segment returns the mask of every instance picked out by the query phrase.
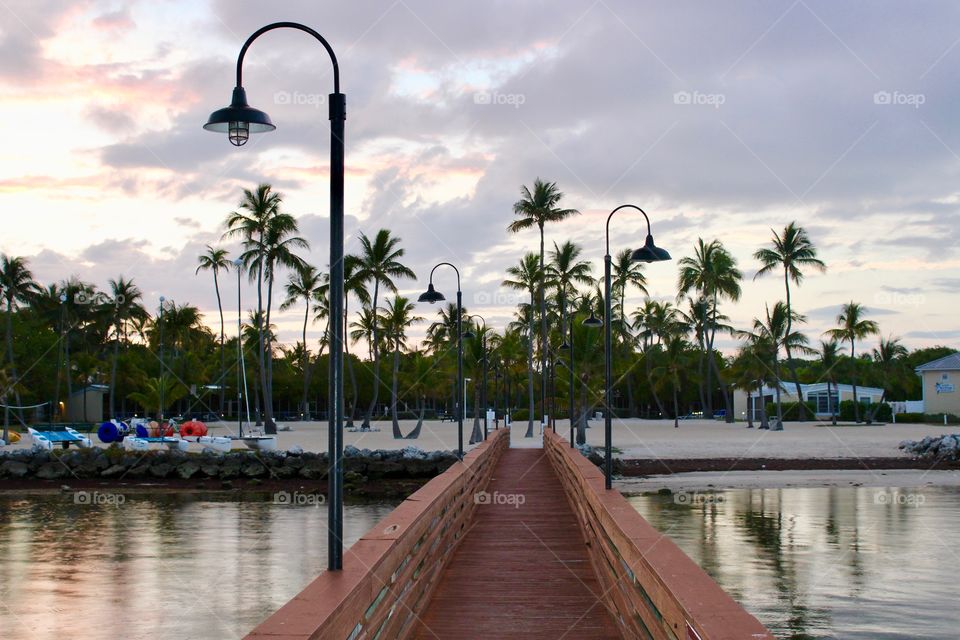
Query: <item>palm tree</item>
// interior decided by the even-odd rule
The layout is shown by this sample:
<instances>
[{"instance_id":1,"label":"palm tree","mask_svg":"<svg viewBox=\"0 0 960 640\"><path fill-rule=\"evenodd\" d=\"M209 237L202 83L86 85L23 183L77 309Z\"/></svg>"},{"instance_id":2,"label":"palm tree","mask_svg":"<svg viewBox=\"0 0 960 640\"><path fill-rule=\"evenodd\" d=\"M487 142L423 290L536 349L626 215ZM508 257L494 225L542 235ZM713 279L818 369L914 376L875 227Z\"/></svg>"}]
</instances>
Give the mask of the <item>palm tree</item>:
<instances>
[{"instance_id":1,"label":"palm tree","mask_svg":"<svg viewBox=\"0 0 960 640\"><path fill-rule=\"evenodd\" d=\"M754 258L761 262L761 269L755 274L754 279L770 273L782 267L784 271L784 279L788 323L786 330L789 334L792 329L792 310L790 284L791 280L799 287L804 277L802 267L809 267L821 272L826 271L826 264L817 257L817 250L804 228L798 226L794 220L784 228L782 235L771 229L773 235L772 247L762 248L754 252ZM802 397L799 380L789 347L786 354L789 370L796 389L797 397ZM802 402L799 407L801 420L805 419L805 408Z\"/></svg>"},{"instance_id":2,"label":"palm tree","mask_svg":"<svg viewBox=\"0 0 960 640\"><path fill-rule=\"evenodd\" d=\"M827 389L828 405L833 426L837 424L838 403L833 403L833 390L836 389L836 382L834 370L839 361L839 343L835 340L821 341L821 346L819 352L823 374L827 381Z\"/></svg>"},{"instance_id":3,"label":"palm tree","mask_svg":"<svg viewBox=\"0 0 960 640\"><path fill-rule=\"evenodd\" d=\"M669 382L672 390L674 425L675 429L679 427L679 409L678 394L682 381L682 375L686 369L686 360L690 345L682 333L674 333L667 336L664 342L664 364L654 369L654 374L662 384Z\"/></svg>"},{"instance_id":4,"label":"palm tree","mask_svg":"<svg viewBox=\"0 0 960 640\"><path fill-rule=\"evenodd\" d=\"M34 281L32 273L27 265L27 260L22 257L13 257L2 254L0 258L0 289L6 304L6 333L7 357L10 377L14 382L14 392L17 405L20 405L20 398L18 382L18 375L14 356L13 317L14 310L21 304L29 304L32 298L41 292L41 287Z\"/></svg>"},{"instance_id":5,"label":"palm tree","mask_svg":"<svg viewBox=\"0 0 960 640\"><path fill-rule=\"evenodd\" d=\"M220 358L220 374L218 383L219 389L219 405L221 412L224 406L226 373L224 343L225 339L225 326L221 295L219 289L218 275L220 271L228 272L232 264L228 257L228 252L224 249L207 245L205 253L201 254L198 258L199 265L195 271L195 275L202 271L212 271L220 321L220 340L219 344Z\"/></svg>"},{"instance_id":6,"label":"palm tree","mask_svg":"<svg viewBox=\"0 0 960 640\"><path fill-rule=\"evenodd\" d=\"M409 382L406 386L407 392L416 398L418 410L418 420L414 429L406 435L406 439L417 439L421 432L425 410L425 396L436 388L436 382L435 378L436 368L433 360L420 351L414 351L410 358L408 374L407 378Z\"/></svg>"},{"instance_id":7,"label":"palm tree","mask_svg":"<svg viewBox=\"0 0 960 640\"><path fill-rule=\"evenodd\" d=\"M132 280L126 280L121 276L118 280L109 279L110 295L112 306L111 316L115 332L111 370L109 397L109 412L111 416L115 416L115 390L117 382L117 370L120 342L126 342L126 324L132 321L148 319L148 313L141 303L142 293Z\"/></svg>"},{"instance_id":8,"label":"palm tree","mask_svg":"<svg viewBox=\"0 0 960 640\"><path fill-rule=\"evenodd\" d=\"M642 345L647 380L650 391L661 417L666 415L665 409L657 391L657 386L654 379L652 363L654 351L659 348L665 337L676 332L676 327L680 322L677 309L668 301L661 303L646 297L642 307L633 313L633 327L638 330Z\"/></svg>"},{"instance_id":9,"label":"palm tree","mask_svg":"<svg viewBox=\"0 0 960 640\"><path fill-rule=\"evenodd\" d=\"M349 304L351 293L363 305L370 304L370 297L362 271L362 265L360 259L356 256L347 254L344 259L344 315L341 320L343 323L344 335L349 334ZM349 341L344 341L344 353L351 384L351 400L350 409L347 415L347 428L353 428L358 398L357 382L354 364L349 351Z\"/></svg>"},{"instance_id":10,"label":"palm tree","mask_svg":"<svg viewBox=\"0 0 960 640\"><path fill-rule=\"evenodd\" d=\"M391 418L394 438L398 439L403 438L399 425L397 410L398 398L398 378L400 363L400 354L405 349L406 335L406 330L424 318L413 315L416 306L409 299L398 295L388 303L382 320L386 334L393 347L393 365L391 391Z\"/></svg>"},{"instance_id":11,"label":"palm tree","mask_svg":"<svg viewBox=\"0 0 960 640\"><path fill-rule=\"evenodd\" d=\"M526 291L530 297L529 307L531 311L526 329L527 333L528 369L528 386L529 404L528 427L524 437L533 437L533 422L535 410L533 372L534 373L533 357L534 327L534 316L532 312L536 294L541 280L541 274L537 255L533 253L527 253L518 265L512 266L507 269L507 274L511 277L503 281L503 285L512 289Z\"/></svg>"},{"instance_id":12,"label":"palm tree","mask_svg":"<svg viewBox=\"0 0 960 640\"><path fill-rule=\"evenodd\" d=\"M768 306L765 319L753 319L753 332L737 332L741 336L746 337L753 343L767 346L771 354L773 366L773 378L777 411L777 421L771 430L778 431L783 431L783 416L781 398L782 384L781 380L779 351L781 347L785 349L789 348L796 352L813 353L812 349L807 346L807 338L804 334L794 331L788 332L786 328L792 324L787 321L788 314L785 302L779 300L774 306L772 312ZM794 320L803 322L806 318L795 314ZM799 403L804 403L802 392L797 398Z\"/></svg>"},{"instance_id":13,"label":"palm tree","mask_svg":"<svg viewBox=\"0 0 960 640\"><path fill-rule=\"evenodd\" d=\"M855 422L860 424L859 409L859 402L857 397L856 374L856 356L855 352L856 340L863 339L868 336L879 332L879 325L874 321L865 319L866 308L858 303L852 301L843 305L836 319L839 328L829 330L824 334L840 342L846 341L850 342L850 355L852 370L852 376L851 380L854 405Z\"/></svg>"},{"instance_id":14,"label":"palm tree","mask_svg":"<svg viewBox=\"0 0 960 640\"><path fill-rule=\"evenodd\" d=\"M143 381L142 386L144 390L128 394L128 398L140 404L148 415L152 413L159 418L164 411L186 395L188 390L185 386L168 374L164 373L159 377L149 378Z\"/></svg>"},{"instance_id":15,"label":"palm tree","mask_svg":"<svg viewBox=\"0 0 960 640\"><path fill-rule=\"evenodd\" d=\"M902 344L899 338L891 336L886 339L880 337L879 346L872 351L872 358L881 375L883 391L879 402L868 409L866 419L867 424L871 424L877 410L885 402L889 388L906 377L906 372L903 360L908 354L908 350Z\"/></svg>"},{"instance_id":16,"label":"palm tree","mask_svg":"<svg viewBox=\"0 0 960 640\"><path fill-rule=\"evenodd\" d=\"M229 214L225 223L227 230L223 237L242 237L244 250L240 257L251 278L257 281L258 317L269 326L271 318L273 288L276 278L276 272L279 267L298 268L303 261L293 251L299 248L308 248L308 242L297 235L298 227L296 220L292 215L281 212L282 195L273 191L269 184L260 184L255 193L244 189L244 196L236 211ZM270 434L276 433L276 425L273 418L272 393L272 345L266 342L264 329L259 327L259 348L261 355L260 379L266 419L265 431ZM267 286L266 308L264 312L263 286L265 282Z\"/></svg>"},{"instance_id":17,"label":"palm tree","mask_svg":"<svg viewBox=\"0 0 960 640\"><path fill-rule=\"evenodd\" d=\"M538 278L541 325L540 339L541 385L541 398L545 401L546 393L547 326L545 290L545 267L544 228L547 223L559 222L579 213L577 209L566 209L559 206L564 195L559 189L556 183L544 181L537 177L534 182L533 192L525 186L521 186L521 199L513 205L514 214L519 217L508 226L508 231L516 233L536 226L539 230L540 242Z\"/></svg>"},{"instance_id":18,"label":"palm tree","mask_svg":"<svg viewBox=\"0 0 960 640\"><path fill-rule=\"evenodd\" d=\"M303 348L301 366L303 382L302 416L305 421L310 420L308 395L310 372L310 353L306 338L307 329L310 318L311 302L315 300L322 286L322 277L312 265L303 263L294 272L290 274L285 289L286 296L280 307L281 310L286 310L301 301L305 303L305 309L302 330L302 342Z\"/></svg>"},{"instance_id":19,"label":"palm tree","mask_svg":"<svg viewBox=\"0 0 960 640\"><path fill-rule=\"evenodd\" d=\"M374 367L374 387L371 401L362 424L362 428L370 428L370 420L379 398L379 392L381 383L379 372L379 332L377 308L380 286L396 294L397 289L394 279L405 278L416 279L414 272L398 260L404 256L404 249L399 247L400 238L392 236L389 230L380 228L372 242L366 234L360 233L361 252L360 257L360 271L358 275L368 282L373 281L372 307L373 311L372 351Z\"/></svg>"},{"instance_id":20,"label":"palm tree","mask_svg":"<svg viewBox=\"0 0 960 640\"><path fill-rule=\"evenodd\" d=\"M728 393L724 390L720 372L714 356L713 347L718 328L718 308L720 299L725 297L734 302L739 300L741 293L740 282L742 275L737 266L735 257L723 246L722 241L715 239L707 244L699 237L694 256L682 258L679 262L678 299L692 290L696 290L703 304L700 308L703 338L707 358L705 408L708 416L712 416L712 389L711 375L715 373L724 397L727 420L733 420L733 410Z\"/></svg>"}]
</instances>

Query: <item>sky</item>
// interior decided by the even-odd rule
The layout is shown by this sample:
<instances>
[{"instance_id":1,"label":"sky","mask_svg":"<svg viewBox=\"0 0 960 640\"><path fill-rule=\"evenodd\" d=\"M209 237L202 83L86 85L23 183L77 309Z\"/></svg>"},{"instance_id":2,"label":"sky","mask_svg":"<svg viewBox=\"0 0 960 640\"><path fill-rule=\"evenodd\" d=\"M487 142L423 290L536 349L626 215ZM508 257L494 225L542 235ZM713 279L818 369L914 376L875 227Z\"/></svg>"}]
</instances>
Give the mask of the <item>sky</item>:
<instances>
[{"instance_id":1,"label":"sky","mask_svg":"<svg viewBox=\"0 0 960 640\"><path fill-rule=\"evenodd\" d=\"M793 293L794 307L809 318L803 328L814 342L832 325L842 302L860 301L885 335L899 336L907 346L958 345L957 298L960 288L960 34L960 6L953 2L827 1L638 2L634 0L263 2L240 0L1 0L0 10L0 208L4 221L0 252L26 257L37 279L47 284L74 275L102 287L120 275L134 279L153 308L160 296L200 307L214 326L217 305L209 273L193 274L205 244L238 248L221 239L224 219L247 189L266 181L283 194L285 210L298 216L309 262L325 270L328 259L328 93L332 91L331 63L308 35L283 29L260 37L247 54L243 79L251 104L268 112L278 128L238 148L201 128L210 112L229 103L238 50L250 32L275 20L301 21L323 33L338 54L346 106L346 251L357 251L357 236L386 227L399 236L417 280L399 281L400 294L417 297L434 263L447 260L461 266L465 306L502 330L520 299L500 286L506 268L539 245L536 231L507 233L521 186L538 177L557 182L578 217L547 227L546 246L572 239L601 273L606 213L621 203L639 204L650 216L657 243L678 258L691 254L697 238L722 240L745 273L742 300L721 307L735 326L744 327L784 295L782 277L753 278L758 266L751 254L791 220L806 228L829 267L825 274L811 273ZM642 217L624 211L611 222L612 252L641 245L646 234ZM676 261L646 266L650 296L673 300L677 275ZM281 342L298 339L303 309L295 307L276 316ZM223 285L228 325L235 319L236 282L228 275ZM453 300L453 273L437 272L436 285ZM641 305L643 293L628 294L628 309ZM244 307L251 308L253 290L244 283ZM737 343L727 338L718 345L729 352ZM312 343L323 330L318 324L308 334Z\"/></svg>"}]
</instances>

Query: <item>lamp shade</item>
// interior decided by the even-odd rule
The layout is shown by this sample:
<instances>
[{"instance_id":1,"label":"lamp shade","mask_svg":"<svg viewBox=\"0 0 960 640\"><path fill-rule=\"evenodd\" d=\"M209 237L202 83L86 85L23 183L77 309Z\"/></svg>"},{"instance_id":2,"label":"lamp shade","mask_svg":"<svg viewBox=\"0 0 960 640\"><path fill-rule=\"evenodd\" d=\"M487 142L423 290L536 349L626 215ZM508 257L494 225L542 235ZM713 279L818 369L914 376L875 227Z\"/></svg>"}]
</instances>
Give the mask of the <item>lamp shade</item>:
<instances>
[{"instance_id":1,"label":"lamp shade","mask_svg":"<svg viewBox=\"0 0 960 640\"><path fill-rule=\"evenodd\" d=\"M419 302L427 302L432 304L446 299L441 292L436 291L432 283L430 283L426 292L421 294L418 299Z\"/></svg>"},{"instance_id":2,"label":"lamp shade","mask_svg":"<svg viewBox=\"0 0 960 640\"><path fill-rule=\"evenodd\" d=\"M561 350L565 351L570 349L570 346L566 340L565 340L559 345L558 349Z\"/></svg>"},{"instance_id":3,"label":"lamp shade","mask_svg":"<svg viewBox=\"0 0 960 640\"><path fill-rule=\"evenodd\" d=\"M631 255L631 260L637 262L653 262L670 260L671 256L666 250L656 246L652 235L648 233L644 246L633 251Z\"/></svg>"},{"instance_id":4,"label":"lamp shade","mask_svg":"<svg viewBox=\"0 0 960 640\"><path fill-rule=\"evenodd\" d=\"M235 87L230 106L214 111L203 128L208 131L228 133L230 142L236 146L241 146L246 143L250 133L256 133L273 131L276 127L266 113L248 105L245 90L241 87Z\"/></svg>"},{"instance_id":5,"label":"lamp shade","mask_svg":"<svg viewBox=\"0 0 960 640\"><path fill-rule=\"evenodd\" d=\"M583 326L590 328L599 328L603 326L603 321L595 316L592 312L590 317L583 321Z\"/></svg>"}]
</instances>

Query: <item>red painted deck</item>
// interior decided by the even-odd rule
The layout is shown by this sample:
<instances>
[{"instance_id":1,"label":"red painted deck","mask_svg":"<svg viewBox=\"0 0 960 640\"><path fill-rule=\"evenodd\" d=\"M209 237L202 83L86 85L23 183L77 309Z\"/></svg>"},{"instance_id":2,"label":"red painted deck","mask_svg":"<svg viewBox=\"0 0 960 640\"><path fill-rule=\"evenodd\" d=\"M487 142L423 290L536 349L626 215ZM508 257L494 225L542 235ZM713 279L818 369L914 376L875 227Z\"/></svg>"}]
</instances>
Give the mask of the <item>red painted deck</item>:
<instances>
[{"instance_id":1,"label":"red painted deck","mask_svg":"<svg viewBox=\"0 0 960 640\"><path fill-rule=\"evenodd\" d=\"M542 449L509 449L504 452L488 488L490 494L523 496L524 504L482 504L477 508L470 530L457 548L413 634L413 638L429 640L512 639L589 640L621 637L607 608L583 541L582 534L559 481Z\"/></svg>"}]
</instances>

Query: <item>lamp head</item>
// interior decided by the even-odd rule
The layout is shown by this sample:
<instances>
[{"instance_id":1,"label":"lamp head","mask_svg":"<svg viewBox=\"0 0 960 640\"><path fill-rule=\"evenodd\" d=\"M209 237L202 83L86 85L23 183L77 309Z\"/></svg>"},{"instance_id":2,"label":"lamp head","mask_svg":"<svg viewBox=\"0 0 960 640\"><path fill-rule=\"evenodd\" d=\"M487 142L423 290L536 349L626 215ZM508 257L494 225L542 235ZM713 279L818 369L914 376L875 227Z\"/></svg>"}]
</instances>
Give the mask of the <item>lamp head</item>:
<instances>
[{"instance_id":1,"label":"lamp head","mask_svg":"<svg viewBox=\"0 0 960 640\"><path fill-rule=\"evenodd\" d=\"M462 337L466 339L473 339L477 336L476 335L473 331L469 330L463 332Z\"/></svg>"},{"instance_id":2,"label":"lamp head","mask_svg":"<svg viewBox=\"0 0 960 640\"><path fill-rule=\"evenodd\" d=\"M590 317L583 321L583 326L589 328L599 328L603 326L603 320L597 318L592 311Z\"/></svg>"},{"instance_id":3,"label":"lamp head","mask_svg":"<svg viewBox=\"0 0 960 640\"><path fill-rule=\"evenodd\" d=\"M432 304L446 300L442 293L436 291L432 283L430 283L426 292L421 294L418 299L419 302L428 302Z\"/></svg>"},{"instance_id":4,"label":"lamp head","mask_svg":"<svg viewBox=\"0 0 960 640\"><path fill-rule=\"evenodd\" d=\"M569 343L565 340L559 345L558 349L561 350L566 351L570 349L570 347Z\"/></svg>"},{"instance_id":5,"label":"lamp head","mask_svg":"<svg viewBox=\"0 0 960 640\"><path fill-rule=\"evenodd\" d=\"M631 261L640 262L648 262L666 261L671 259L670 255L666 250L656 246L652 235L648 233L644 246L633 251L630 257Z\"/></svg>"},{"instance_id":6,"label":"lamp head","mask_svg":"<svg viewBox=\"0 0 960 640\"><path fill-rule=\"evenodd\" d=\"M236 146L242 146L247 142L250 133L270 132L276 128L268 115L264 112L249 106L244 87L234 87L230 106L214 111L203 128L209 131L228 133L229 141Z\"/></svg>"}]
</instances>

